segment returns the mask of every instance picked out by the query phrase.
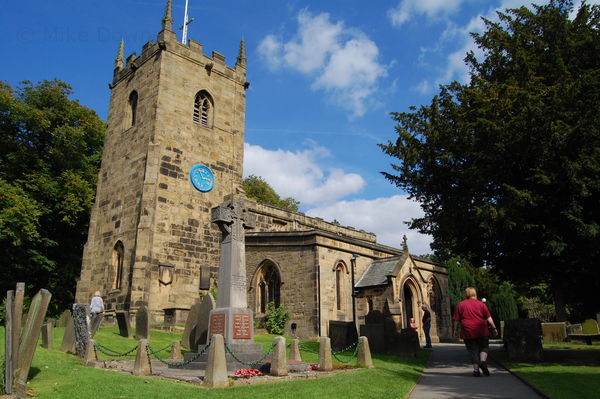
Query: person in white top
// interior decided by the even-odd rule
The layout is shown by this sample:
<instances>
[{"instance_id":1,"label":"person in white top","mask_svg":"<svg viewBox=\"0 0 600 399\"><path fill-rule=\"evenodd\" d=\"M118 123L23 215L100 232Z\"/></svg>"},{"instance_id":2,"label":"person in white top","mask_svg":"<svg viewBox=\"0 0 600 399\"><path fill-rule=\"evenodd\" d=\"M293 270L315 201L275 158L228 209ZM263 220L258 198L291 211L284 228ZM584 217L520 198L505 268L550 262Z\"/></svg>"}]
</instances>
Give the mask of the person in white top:
<instances>
[{"instance_id":1,"label":"person in white top","mask_svg":"<svg viewBox=\"0 0 600 399\"><path fill-rule=\"evenodd\" d=\"M102 298L99 291L96 291L93 296L91 300L90 309L91 314L95 316L104 312L104 306Z\"/></svg>"}]
</instances>

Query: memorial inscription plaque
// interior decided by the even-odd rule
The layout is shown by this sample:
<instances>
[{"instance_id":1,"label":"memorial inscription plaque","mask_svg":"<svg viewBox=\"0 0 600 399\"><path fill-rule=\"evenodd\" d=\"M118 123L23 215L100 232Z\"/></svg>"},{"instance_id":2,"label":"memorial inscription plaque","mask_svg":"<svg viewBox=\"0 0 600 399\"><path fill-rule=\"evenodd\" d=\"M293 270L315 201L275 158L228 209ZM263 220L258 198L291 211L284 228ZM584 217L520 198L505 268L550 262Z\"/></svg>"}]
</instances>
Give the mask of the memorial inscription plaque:
<instances>
[{"instance_id":1,"label":"memorial inscription plaque","mask_svg":"<svg viewBox=\"0 0 600 399\"><path fill-rule=\"evenodd\" d=\"M220 334L224 336L226 332L226 317L225 313L217 313L211 314L210 327L210 335L209 340L215 334Z\"/></svg>"},{"instance_id":2,"label":"memorial inscription plaque","mask_svg":"<svg viewBox=\"0 0 600 399\"><path fill-rule=\"evenodd\" d=\"M251 319L250 314L246 314L234 313L233 316L233 339L251 339Z\"/></svg>"}]
</instances>

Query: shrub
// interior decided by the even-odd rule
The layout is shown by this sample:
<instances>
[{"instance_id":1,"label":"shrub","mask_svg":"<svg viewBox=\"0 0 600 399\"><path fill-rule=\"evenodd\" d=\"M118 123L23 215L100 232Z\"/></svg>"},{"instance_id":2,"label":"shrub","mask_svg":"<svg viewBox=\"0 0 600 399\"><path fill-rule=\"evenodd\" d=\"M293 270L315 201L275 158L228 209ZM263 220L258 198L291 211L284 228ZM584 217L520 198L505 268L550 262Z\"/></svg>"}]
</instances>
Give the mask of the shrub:
<instances>
[{"instance_id":1,"label":"shrub","mask_svg":"<svg viewBox=\"0 0 600 399\"><path fill-rule=\"evenodd\" d=\"M265 324L266 328L269 333L279 335L283 335L285 330L285 325L289 318L289 312L282 303L279 307L276 307L274 302L272 301L267 304L265 320Z\"/></svg>"}]
</instances>

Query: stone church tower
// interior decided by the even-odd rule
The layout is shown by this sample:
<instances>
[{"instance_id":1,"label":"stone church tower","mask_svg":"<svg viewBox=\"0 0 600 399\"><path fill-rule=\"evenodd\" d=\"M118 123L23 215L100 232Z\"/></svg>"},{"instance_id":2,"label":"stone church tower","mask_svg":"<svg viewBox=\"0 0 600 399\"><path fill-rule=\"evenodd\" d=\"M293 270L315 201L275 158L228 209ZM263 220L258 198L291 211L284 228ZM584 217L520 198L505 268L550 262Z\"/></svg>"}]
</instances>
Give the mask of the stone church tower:
<instances>
[{"instance_id":1,"label":"stone church tower","mask_svg":"<svg viewBox=\"0 0 600 399\"><path fill-rule=\"evenodd\" d=\"M162 322L164 315L178 317L195 302L200 289L209 289L218 269L219 244L217 227L210 223L210 209L222 202L225 195L236 192L242 183L246 76L246 59L244 41L240 43L239 54L234 68L226 66L224 56L216 51L210 56L203 53L201 45L191 39L188 46L178 42L172 26L171 4L168 0L157 42L150 41L143 46L141 55L131 54L125 61L122 41L115 62L104 151L97 189L76 297L77 302L86 303L96 289L102 292L107 310L136 310L139 305L149 305L154 322Z\"/></svg>"}]
</instances>

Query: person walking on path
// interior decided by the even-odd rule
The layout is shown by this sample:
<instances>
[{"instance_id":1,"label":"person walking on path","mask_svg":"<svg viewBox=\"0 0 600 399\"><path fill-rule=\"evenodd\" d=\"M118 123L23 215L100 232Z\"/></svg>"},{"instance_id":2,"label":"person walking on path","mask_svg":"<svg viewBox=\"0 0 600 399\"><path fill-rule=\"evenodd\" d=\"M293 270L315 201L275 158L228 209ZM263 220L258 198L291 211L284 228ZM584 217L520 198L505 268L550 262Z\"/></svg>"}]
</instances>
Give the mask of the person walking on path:
<instances>
[{"instance_id":1,"label":"person walking on path","mask_svg":"<svg viewBox=\"0 0 600 399\"><path fill-rule=\"evenodd\" d=\"M103 301L99 291L96 291L93 296L91 300L90 306L91 320L90 327L91 325L91 332L92 338L100 327L101 322L103 317L104 307Z\"/></svg>"},{"instance_id":2,"label":"person walking on path","mask_svg":"<svg viewBox=\"0 0 600 399\"><path fill-rule=\"evenodd\" d=\"M489 347L489 333L488 322L492 329L493 335L497 336L497 331L489 310L485 304L477 299L477 294L475 288L468 286L465 290L464 300L457 305L453 318L456 321L454 329L454 337L458 335L459 324L461 327L460 336L464 341L466 348L469 353L473 369L473 376L480 377L480 369L486 377L490 375L487 363L487 359Z\"/></svg>"},{"instance_id":3,"label":"person walking on path","mask_svg":"<svg viewBox=\"0 0 600 399\"><path fill-rule=\"evenodd\" d=\"M428 306L424 303L420 306L424 313L422 319L422 323L426 341L426 344L424 348L432 348L431 340L430 336L431 322L431 314L429 310L428 311Z\"/></svg>"}]
</instances>

